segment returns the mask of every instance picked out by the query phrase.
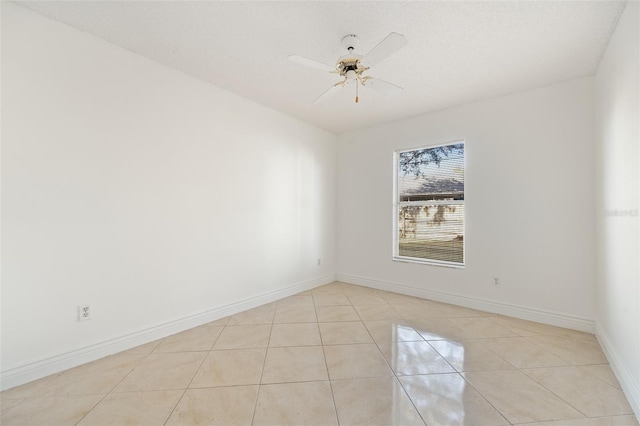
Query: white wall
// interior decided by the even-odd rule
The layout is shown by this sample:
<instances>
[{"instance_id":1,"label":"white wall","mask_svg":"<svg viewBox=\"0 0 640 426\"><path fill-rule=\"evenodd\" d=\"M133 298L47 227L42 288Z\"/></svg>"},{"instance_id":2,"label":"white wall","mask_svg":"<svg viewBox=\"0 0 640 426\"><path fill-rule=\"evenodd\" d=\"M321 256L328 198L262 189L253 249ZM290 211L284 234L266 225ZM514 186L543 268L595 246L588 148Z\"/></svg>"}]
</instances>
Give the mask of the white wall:
<instances>
[{"instance_id":1,"label":"white wall","mask_svg":"<svg viewBox=\"0 0 640 426\"><path fill-rule=\"evenodd\" d=\"M508 314L580 329L593 330L594 306L594 163L592 78L584 78L525 92L479 102L341 135L338 150L338 279L396 290ZM393 150L450 142L459 139L466 140L465 198L466 230L466 268L458 269L392 261L393 181ZM493 276L500 278L501 288L493 288Z\"/></svg>"},{"instance_id":2,"label":"white wall","mask_svg":"<svg viewBox=\"0 0 640 426\"><path fill-rule=\"evenodd\" d=\"M640 253L639 249L640 231L638 211L640 194L640 153L639 146L640 132L639 85L640 75L639 57L640 53L640 3L628 2L600 64L595 78L597 155L598 161L598 191L597 214L598 230L597 316L598 336L637 414L640 418Z\"/></svg>"},{"instance_id":3,"label":"white wall","mask_svg":"<svg viewBox=\"0 0 640 426\"><path fill-rule=\"evenodd\" d=\"M98 351L85 356L82 348L106 342L119 342L108 351L133 344L117 340L138 333L138 342L228 312L286 294L294 289L314 286L335 279L335 136L11 4L2 1L2 363L3 388L105 353ZM79 323L75 320L78 303L92 303L93 320ZM169 322L187 318L194 320L164 329ZM244 300L250 302L223 310L215 310Z\"/></svg>"}]
</instances>

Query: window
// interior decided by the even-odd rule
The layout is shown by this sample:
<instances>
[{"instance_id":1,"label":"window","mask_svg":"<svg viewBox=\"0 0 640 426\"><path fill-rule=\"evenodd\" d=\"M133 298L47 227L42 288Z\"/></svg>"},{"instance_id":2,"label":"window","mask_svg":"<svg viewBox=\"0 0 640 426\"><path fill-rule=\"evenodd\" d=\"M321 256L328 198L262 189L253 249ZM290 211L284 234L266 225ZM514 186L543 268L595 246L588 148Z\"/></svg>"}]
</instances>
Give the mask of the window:
<instances>
[{"instance_id":1,"label":"window","mask_svg":"<svg viewBox=\"0 0 640 426\"><path fill-rule=\"evenodd\" d=\"M395 152L395 171L394 260L410 261L451 266L464 266L464 141L442 145Z\"/></svg>"}]
</instances>

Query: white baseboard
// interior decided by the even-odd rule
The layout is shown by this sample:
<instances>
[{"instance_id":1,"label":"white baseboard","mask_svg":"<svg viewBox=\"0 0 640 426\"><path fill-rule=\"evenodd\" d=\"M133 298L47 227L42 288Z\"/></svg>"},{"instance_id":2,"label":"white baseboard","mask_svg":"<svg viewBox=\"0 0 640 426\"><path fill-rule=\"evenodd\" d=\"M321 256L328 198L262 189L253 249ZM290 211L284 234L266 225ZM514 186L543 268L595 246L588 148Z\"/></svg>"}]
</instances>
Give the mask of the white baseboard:
<instances>
[{"instance_id":1,"label":"white baseboard","mask_svg":"<svg viewBox=\"0 0 640 426\"><path fill-rule=\"evenodd\" d=\"M636 381L607 334L603 328L596 324L596 336L610 365L624 392L634 412L637 419L640 419L640 384Z\"/></svg>"},{"instance_id":2,"label":"white baseboard","mask_svg":"<svg viewBox=\"0 0 640 426\"><path fill-rule=\"evenodd\" d=\"M0 390L4 390L36 380L128 349L183 331L259 306L335 281L335 275L331 274L295 284L285 288L265 293L229 304L217 307L160 323L153 326L131 331L122 335L107 339L101 342L50 357L41 359L13 368L0 372Z\"/></svg>"},{"instance_id":3,"label":"white baseboard","mask_svg":"<svg viewBox=\"0 0 640 426\"><path fill-rule=\"evenodd\" d=\"M451 304L522 319L591 333L595 333L595 321L559 313L497 302L485 299L471 297L414 287L405 285L346 274L337 274L335 278L339 281L374 288Z\"/></svg>"}]
</instances>

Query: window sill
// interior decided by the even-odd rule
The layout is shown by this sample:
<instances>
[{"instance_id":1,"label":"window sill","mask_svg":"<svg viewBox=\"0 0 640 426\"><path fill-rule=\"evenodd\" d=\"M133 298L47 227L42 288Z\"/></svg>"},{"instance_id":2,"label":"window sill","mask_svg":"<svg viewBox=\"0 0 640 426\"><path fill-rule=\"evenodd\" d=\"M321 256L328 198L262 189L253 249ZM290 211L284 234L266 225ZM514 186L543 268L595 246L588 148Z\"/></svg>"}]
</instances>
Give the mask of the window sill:
<instances>
[{"instance_id":1,"label":"window sill","mask_svg":"<svg viewBox=\"0 0 640 426\"><path fill-rule=\"evenodd\" d=\"M442 261L431 260L416 258L396 256L393 256L392 260L394 261L408 263L424 264L425 265L444 267L456 269L465 269L465 263L458 263Z\"/></svg>"}]
</instances>

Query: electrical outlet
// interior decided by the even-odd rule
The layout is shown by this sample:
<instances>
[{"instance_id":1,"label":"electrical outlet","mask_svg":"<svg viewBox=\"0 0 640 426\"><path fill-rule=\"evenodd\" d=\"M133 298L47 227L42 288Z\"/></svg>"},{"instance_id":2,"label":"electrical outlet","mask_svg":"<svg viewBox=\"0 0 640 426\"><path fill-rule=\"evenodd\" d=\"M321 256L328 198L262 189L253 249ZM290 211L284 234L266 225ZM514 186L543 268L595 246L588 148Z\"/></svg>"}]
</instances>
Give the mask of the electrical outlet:
<instances>
[{"instance_id":1,"label":"electrical outlet","mask_svg":"<svg viewBox=\"0 0 640 426\"><path fill-rule=\"evenodd\" d=\"M496 287L501 287L501 285L500 281L498 277L493 277L493 286Z\"/></svg>"},{"instance_id":2,"label":"electrical outlet","mask_svg":"<svg viewBox=\"0 0 640 426\"><path fill-rule=\"evenodd\" d=\"M78 321L83 321L90 320L92 312L91 311L91 307L90 303L85 305L79 305L78 308Z\"/></svg>"}]
</instances>

